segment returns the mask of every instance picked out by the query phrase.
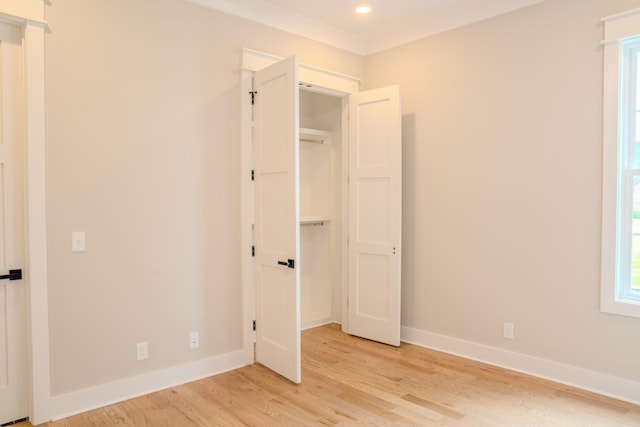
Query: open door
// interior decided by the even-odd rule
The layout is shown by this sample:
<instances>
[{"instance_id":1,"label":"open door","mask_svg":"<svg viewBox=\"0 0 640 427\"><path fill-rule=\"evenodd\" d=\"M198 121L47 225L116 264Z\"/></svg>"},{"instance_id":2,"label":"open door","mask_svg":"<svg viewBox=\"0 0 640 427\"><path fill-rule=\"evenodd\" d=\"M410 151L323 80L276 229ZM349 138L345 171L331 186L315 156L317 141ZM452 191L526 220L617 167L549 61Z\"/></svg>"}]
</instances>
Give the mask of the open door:
<instances>
[{"instance_id":1,"label":"open door","mask_svg":"<svg viewBox=\"0 0 640 427\"><path fill-rule=\"evenodd\" d=\"M255 275L256 295L256 361L296 383L301 382L300 304L300 276L298 263L300 250L299 221L299 163L298 146L299 124L298 60L295 56L281 61L255 73L254 82L255 99L254 110L254 163L255 171L254 194L254 225L256 268Z\"/></svg>"},{"instance_id":2,"label":"open door","mask_svg":"<svg viewBox=\"0 0 640 427\"><path fill-rule=\"evenodd\" d=\"M402 170L400 89L398 85L351 94L349 102L349 180L348 315L348 333L395 346L400 344L401 237L402 189Z\"/></svg>"}]
</instances>

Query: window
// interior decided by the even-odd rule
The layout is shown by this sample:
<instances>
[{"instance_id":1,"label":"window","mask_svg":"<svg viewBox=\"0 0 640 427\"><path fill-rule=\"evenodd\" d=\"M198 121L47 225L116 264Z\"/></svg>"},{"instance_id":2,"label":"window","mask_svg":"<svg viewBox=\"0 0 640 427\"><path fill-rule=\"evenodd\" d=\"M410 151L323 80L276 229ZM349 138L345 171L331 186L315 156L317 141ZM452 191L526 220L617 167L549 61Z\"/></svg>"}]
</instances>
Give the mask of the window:
<instances>
[{"instance_id":1,"label":"window","mask_svg":"<svg viewBox=\"0 0 640 427\"><path fill-rule=\"evenodd\" d=\"M601 308L603 312L640 317L640 8L632 11L605 18L604 68L603 153L603 197Z\"/></svg>"}]
</instances>

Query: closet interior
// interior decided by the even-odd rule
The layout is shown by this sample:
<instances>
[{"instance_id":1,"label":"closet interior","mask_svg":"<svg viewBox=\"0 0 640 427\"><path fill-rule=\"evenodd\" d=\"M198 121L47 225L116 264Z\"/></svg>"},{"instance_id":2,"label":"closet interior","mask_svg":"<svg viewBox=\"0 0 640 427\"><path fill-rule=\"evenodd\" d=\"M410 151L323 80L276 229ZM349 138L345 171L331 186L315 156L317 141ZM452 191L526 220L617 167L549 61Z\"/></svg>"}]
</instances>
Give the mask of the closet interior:
<instances>
[{"instance_id":1,"label":"closet interior","mask_svg":"<svg viewBox=\"0 0 640 427\"><path fill-rule=\"evenodd\" d=\"M299 95L299 122L300 210L300 298L301 328L306 329L333 322L341 322L342 226L342 198L344 190L342 180L342 140L342 103L341 98L307 90L301 87Z\"/></svg>"}]
</instances>

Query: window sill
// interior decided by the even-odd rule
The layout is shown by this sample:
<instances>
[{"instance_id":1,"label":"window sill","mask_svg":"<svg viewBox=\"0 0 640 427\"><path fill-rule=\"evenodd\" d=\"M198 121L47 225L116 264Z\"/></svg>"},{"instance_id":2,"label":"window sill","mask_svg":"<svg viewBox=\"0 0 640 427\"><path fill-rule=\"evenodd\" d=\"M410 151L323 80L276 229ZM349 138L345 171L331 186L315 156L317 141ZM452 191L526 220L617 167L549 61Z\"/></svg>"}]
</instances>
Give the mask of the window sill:
<instances>
[{"instance_id":1,"label":"window sill","mask_svg":"<svg viewBox=\"0 0 640 427\"><path fill-rule=\"evenodd\" d=\"M628 301L622 301L614 300L609 296L603 296L600 307L600 311L604 313L640 318L640 302Z\"/></svg>"}]
</instances>

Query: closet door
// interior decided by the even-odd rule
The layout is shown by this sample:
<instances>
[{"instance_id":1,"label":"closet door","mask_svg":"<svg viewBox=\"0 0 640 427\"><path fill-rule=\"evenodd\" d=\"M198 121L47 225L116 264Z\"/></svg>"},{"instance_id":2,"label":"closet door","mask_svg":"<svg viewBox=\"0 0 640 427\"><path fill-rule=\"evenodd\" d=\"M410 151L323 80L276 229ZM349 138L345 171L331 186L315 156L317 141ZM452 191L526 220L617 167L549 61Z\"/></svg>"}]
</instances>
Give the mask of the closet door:
<instances>
[{"instance_id":1,"label":"closet door","mask_svg":"<svg viewBox=\"0 0 640 427\"><path fill-rule=\"evenodd\" d=\"M351 94L349 102L349 185L348 310L348 333L395 346L400 345L401 234L402 193L400 86L391 86L369 91Z\"/></svg>"},{"instance_id":2,"label":"closet door","mask_svg":"<svg viewBox=\"0 0 640 427\"><path fill-rule=\"evenodd\" d=\"M296 383L301 382L300 315L300 277L298 264L300 249L299 226L299 168L298 139L299 127L298 58L293 56L255 73L254 81L255 98L254 113L254 159L255 173L254 192L256 279L256 361L268 367Z\"/></svg>"}]
</instances>

